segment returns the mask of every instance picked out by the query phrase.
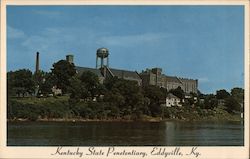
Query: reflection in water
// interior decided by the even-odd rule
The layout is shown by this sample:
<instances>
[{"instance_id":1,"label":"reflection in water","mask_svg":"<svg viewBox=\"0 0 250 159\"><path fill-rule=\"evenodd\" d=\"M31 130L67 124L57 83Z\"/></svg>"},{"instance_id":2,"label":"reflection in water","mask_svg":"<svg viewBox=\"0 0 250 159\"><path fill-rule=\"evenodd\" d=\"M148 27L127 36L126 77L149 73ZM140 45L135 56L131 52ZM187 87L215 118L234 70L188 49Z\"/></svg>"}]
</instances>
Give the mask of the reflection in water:
<instances>
[{"instance_id":1,"label":"reflection in water","mask_svg":"<svg viewBox=\"0 0 250 159\"><path fill-rule=\"evenodd\" d=\"M200 145L209 146L236 145L243 145L244 128L242 123L238 122L216 122L218 123L210 122L166 122L166 135L165 137L167 141L167 145L175 146L177 145L184 146L193 145L202 146Z\"/></svg>"},{"instance_id":2,"label":"reflection in water","mask_svg":"<svg viewBox=\"0 0 250 159\"><path fill-rule=\"evenodd\" d=\"M215 123L211 122L184 122L169 121L165 122L8 122L8 137L7 142L8 146L21 145L33 146L37 145L46 146L55 146L59 145L76 146L89 146L93 145L100 146L145 146L155 145L178 146L216 146L231 145L240 146L244 144L244 130L243 123L237 122L219 122Z\"/></svg>"}]
</instances>

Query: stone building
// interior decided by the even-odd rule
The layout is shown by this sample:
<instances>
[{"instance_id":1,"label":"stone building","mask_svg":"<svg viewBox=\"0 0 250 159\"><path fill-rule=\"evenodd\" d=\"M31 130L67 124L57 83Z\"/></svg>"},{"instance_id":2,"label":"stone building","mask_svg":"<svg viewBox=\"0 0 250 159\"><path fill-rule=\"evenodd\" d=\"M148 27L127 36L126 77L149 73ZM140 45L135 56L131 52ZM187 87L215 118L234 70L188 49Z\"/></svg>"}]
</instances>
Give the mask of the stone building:
<instances>
[{"instance_id":1,"label":"stone building","mask_svg":"<svg viewBox=\"0 0 250 159\"><path fill-rule=\"evenodd\" d=\"M115 77L119 77L117 78L128 80L137 82L137 83L139 86L142 85L142 80L139 74L140 73L138 73L135 71L124 70L111 68L105 67L104 68L104 72L106 68L107 73L106 71L106 76L105 78Z\"/></svg>"},{"instance_id":2,"label":"stone building","mask_svg":"<svg viewBox=\"0 0 250 159\"><path fill-rule=\"evenodd\" d=\"M179 87L181 87L185 93L197 93L198 81L198 80L184 78L180 78L175 76L168 76L164 74L162 74L162 70L161 68L157 68L147 69L146 70L139 73L136 71L132 71L120 69L110 68L109 65L109 50L106 48L99 48L96 53L96 68L92 68L76 66L76 70L79 75L86 71L89 71L97 75L99 78L100 83L103 83L104 79L114 77L118 77L118 78L137 82L140 86L154 85L160 87L166 88L168 90L175 89ZM73 55L66 55L66 60L71 63L75 63L73 61Z\"/></svg>"},{"instance_id":3,"label":"stone building","mask_svg":"<svg viewBox=\"0 0 250 159\"><path fill-rule=\"evenodd\" d=\"M84 72L89 71L97 75L99 79L100 83L103 83L104 79L114 77L118 77L118 78L127 80L134 81L138 83L138 85L140 85L142 84L142 80L138 72L134 71L125 70L112 68L109 67L109 50L106 48L100 48L97 50L96 57L96 68L92 68L76 66L76 70L79 75L80 75ZM71 63L73 63L73 55L67 55L66 58L67 61Z\"/></svg>"},{"instance_id":4,"label":"stone building","mask_svg":"<svg viewBox=\"0 0 250 159\"><path fill-rule=\"evenodd\" d=\"M82 67L76 66L76 70L79 75L79 76L84 72L89 71L93 73L98 76L100 83L103 83L104 81L104 79L114 77L118 77L118 78L127 80L134 81L138 83L138 85L140 85L142 84L142 80L139 75L136 71L123 70L119 69L109 68L105 66L102 68L97 69L93 68Z\"/></svg>"},{"instance_id":5,"label":"stone building","mask_svg":"<svg viewBox=\"0 0 250 159\"><path fill-rule=\"evenodd\" d=\"M168 90L175 89L179 87L183 88L182 89L185 93L189 93L194 92L192 93L197 93L198 84L198 80L184 78L180 78L175 76L168 76L164 74L162 74L162 69L160 68L153 68L151 69L146 69L146 71L142 71L142 73L140 73L140 77L142 78L142 85L145 86L149 85L153 85L165 88Z\"/></svg>"}]
</instances>

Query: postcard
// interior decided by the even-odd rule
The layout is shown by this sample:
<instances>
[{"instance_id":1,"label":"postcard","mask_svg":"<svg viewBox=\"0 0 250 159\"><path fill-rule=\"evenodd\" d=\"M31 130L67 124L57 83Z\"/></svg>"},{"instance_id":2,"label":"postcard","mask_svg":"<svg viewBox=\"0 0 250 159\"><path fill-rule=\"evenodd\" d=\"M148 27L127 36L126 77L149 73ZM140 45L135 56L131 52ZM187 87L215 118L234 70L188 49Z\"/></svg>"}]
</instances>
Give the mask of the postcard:
<instances>
[{"instance_id":1,"label":"postcard","mask_svg":"<svg viewBox=\"0 0 250 159\"><path fill-rule=\"evenodd\" d=\"M134 1L112 0L98 1L80 0L76 1L64 0L39 0L35 1L17 0L1 0L1 82L0 97L1 105L0 118L1 140L0 158L105 158L109 159L120 158L194 158L201 159L234 158L249 159L249 1L245 0L211 1L194 0L166 1L159 0L153 1L142 0Z\"/></svg>"}]
</instances>

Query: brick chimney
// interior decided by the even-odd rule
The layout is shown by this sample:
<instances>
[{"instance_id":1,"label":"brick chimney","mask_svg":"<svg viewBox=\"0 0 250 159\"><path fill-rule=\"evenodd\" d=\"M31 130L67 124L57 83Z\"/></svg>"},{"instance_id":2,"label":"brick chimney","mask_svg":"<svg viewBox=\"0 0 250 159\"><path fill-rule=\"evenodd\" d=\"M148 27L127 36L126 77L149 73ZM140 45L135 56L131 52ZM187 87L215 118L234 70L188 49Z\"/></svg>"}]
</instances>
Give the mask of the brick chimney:
<instances>
[{"instance_id":1,"label":"brick chimney","mask_svg":"<svg viewBox=\"0 0 250 159\"><path fill-rule=\"evenodd\" d=\"M37 52L36 55L36 68L35 73L39 72L39 52Z\"/></svg>"}]
</instances>

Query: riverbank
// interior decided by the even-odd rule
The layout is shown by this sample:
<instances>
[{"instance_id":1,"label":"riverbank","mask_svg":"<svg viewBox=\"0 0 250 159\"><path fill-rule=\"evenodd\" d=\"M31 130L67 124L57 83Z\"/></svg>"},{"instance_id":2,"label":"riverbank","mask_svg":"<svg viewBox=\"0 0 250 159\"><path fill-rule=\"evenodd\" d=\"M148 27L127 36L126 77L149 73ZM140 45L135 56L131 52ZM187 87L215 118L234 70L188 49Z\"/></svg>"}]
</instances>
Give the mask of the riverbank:
<instances>
[{"instance_id":1,"label":"riverbank","mask_svg":"<svg viewBox=\"0 0 250 159\"><path fill-rule=\"evenodd\" d=\"M56 98L51 97L51 98L18 98L9 100L8 105L8 121L52 121L59 122L63 121L76 122L90 122L92 121L97 122L101 121L108 122L131 122L135 121L150 122L175 121L242 121L240 114L233 114L229 113L222 107L217 107L213 109L202 109L198 107L161 107L161 112L158 116L153 116L149 114L144 114L141 112L132 112L129 114L121 114L119 110L116 106L111 106L107 103L91 102L82 102L77 105L73 106L68 104L68 98L64 97L60 97Z\"/></svg>"},{"instance_id":2,"label":"riverbank","mask_svg":"<svg viewBox=\"0 0 250 159\"><path fill-rule=\"evenodd\" d=\"M34 121L41 122L160 122L173 121L177 121L181 122L190 121L194 122L201 121L215 122L232 121L241 121L244 119L237 116L233 116L229 118L225 118L217 117L214 116L201 118L195 120L183 119L177 119L163 118L165 119L158 117L149 117L149 116L143 119L132 120L130 119L93 119L75 118L53 118L47 119L49 118L39 119L38 119ZM8 122L23 122L32 121L32 120L25 118L16 118L14 119L7 119Z\"/></svg>"},{"instance_id":3,"label":"riverbank","mask_svg":"<svg viewBox=\"0 0 250 159\"><path fill-rule=\"evenodd\" d=\"M153 117L147 116L145 117L140 119L134 120L128 118L119 118L113 119L109 118L105 119L95 119L77 118L41 118L36 120L36 121L45 122L133 122L137 121L142 122L158 122L167 121L167 119L163 119L159 117ZM15 118L13 119L7 119L8 122L13 122L17 121L19 122L32 121L26 118Z\"/></svg>"}]
</instances>

